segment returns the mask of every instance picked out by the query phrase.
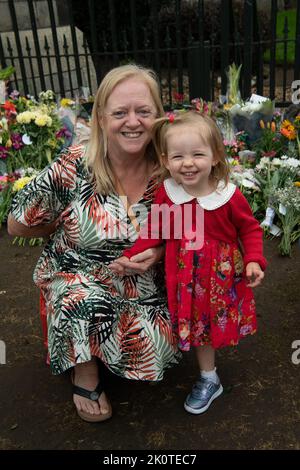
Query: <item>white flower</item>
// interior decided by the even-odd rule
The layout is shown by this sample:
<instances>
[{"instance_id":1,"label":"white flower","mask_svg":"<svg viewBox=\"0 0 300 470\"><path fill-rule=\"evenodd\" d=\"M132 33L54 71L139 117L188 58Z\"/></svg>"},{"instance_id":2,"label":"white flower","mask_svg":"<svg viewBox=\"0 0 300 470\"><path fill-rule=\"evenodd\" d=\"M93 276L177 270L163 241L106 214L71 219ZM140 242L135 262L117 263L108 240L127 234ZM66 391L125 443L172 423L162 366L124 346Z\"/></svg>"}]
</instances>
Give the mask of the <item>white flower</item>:
<instances>
[{"instance_id":1,"label":"white flower","mask_svg":"<svg viewBox=\"0 0 300 470\"><path fill-rule=\"evenodd\" d=\"M294 158L287 158L282 164L283 167L289 167L296 168L300 166L300 160L298 160Z\"/></svg>"},{"instance_id":2,"label":"white flower","mask_svg":"<svg viewBox=\"0 0 300 470\"><path fill-rule=\"evenodd\" d=\"M30 136L26 134L25 133L22 137L22 142L26 145L31 145L32 143Z\"/></svg>"}]
</instances>

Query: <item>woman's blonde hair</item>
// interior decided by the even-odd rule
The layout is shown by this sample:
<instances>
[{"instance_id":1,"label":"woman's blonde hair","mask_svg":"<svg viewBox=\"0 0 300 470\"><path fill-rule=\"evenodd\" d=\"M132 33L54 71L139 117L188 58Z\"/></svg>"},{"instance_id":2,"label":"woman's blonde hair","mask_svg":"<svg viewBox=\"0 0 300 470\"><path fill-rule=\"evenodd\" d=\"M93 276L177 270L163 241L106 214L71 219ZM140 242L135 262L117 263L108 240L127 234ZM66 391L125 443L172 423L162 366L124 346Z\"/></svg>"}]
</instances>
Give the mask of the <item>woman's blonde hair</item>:
<instances>
[{"instance_id":1,"label":"woman's blonde hair","mask_svg":"<svg viewBox=\"0 0 300 470\"><path fill-rule=\"evenodd\" d=\"M213 178L218 182L224 180L227 185L229 178L229 166L226 157L226 153L221 132L212 118L204 114L192 110L185 112L181 112L157 119L152 127L152 136L153 142L156 152L159 157L161 166L163 168L160 175L161 181L171 175L164 165L168 155L167 142L167 134L169 130L183 125L196 127L199 131L199 134L203 140L212 150L213 155L218 164L212 167L211 176Z\"/></svg>"},{"instance_id":2,"label":"woman's blonde hair","mask_svg":"<svg viewBox=\"0 0 300 470\"><path fill-rule=\"evenodd\" d=\"M115 87L122 82L130 78L136 78L142 81L148 86L157 111L157 116L163 116L164 112L160 96L160 87L155 72L151 70L135 64L129 64L114 68L106 74L101 83L96 94L92 112L91 125L91 134L88 146L86 152L86 162L91 178L95 185L95 190L100 193L106 195L115 191L115 184L113 172L110 166L109 159L107 153L107 138L104 130L100 125L100 119L103 115L104 109L108 99ZM152 160L158 165L160 164L158 157L155 153L152 142L150 142L146 150L146 157Z\"/></svg>"}]
</instances>

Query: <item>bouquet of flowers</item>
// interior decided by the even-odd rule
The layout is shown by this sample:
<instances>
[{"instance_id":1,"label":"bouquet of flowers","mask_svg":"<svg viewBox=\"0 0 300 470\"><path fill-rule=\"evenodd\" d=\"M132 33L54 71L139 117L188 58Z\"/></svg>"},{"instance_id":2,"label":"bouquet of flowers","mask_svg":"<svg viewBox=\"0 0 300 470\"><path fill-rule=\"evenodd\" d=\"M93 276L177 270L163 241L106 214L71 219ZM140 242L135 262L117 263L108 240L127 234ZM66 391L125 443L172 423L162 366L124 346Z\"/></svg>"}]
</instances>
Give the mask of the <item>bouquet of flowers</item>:
<instances>
[{"instance_id":1,"label":"bouquet of flowers","mask_svg":"<svg viewBox=\"0 0 300 470\"><path fill-rule=\"evenodd\" d=\"M40 100L39 102L32 98L20 97L18 93L14 92L5 102L1 107L0 116L0 157L2 164L0 168L0 172L3 173L4 163L6 168L6 173L13 173L17 168L21 168L33 167L37 169L41 169L51 162L53 158L60 150L66 139L70 138L72 134L62 123L56 112L56 105L53 92L50 90L40 94Z\"/></svg>"},{"instance_id":2,"label":"bouquet of flowers","mask_svg":"<svg viewBox=\"0 0 300 470\"><path fill-rule=\"evenodd\" d=\"M279 246L279 250L282 255L291 256L291 246L300 236L300 182L294 182L289 179L287 186L283 188L275 189L270 194L273 207L278 218L282 231L282 237Z\"/></svg>"},{"instance_id":3,"label":"bouquet of flowers","mask_svg":"<svg viewBox=\"0 0 300 470\"><path fill-rule=\"evenodd\" d=\"M259 124L261 120L266 123L271 121L274 111L274 103L269 99L253 94L248 102L242 103L243 104L237 103L228 110L231 117L232 124L235 132L244 131L248 134L249 142L253 143L258 140L261 135L261 128Z\"/></svg>"},{"instance_id":4,"label":"bouquet of flowers","mask_svg":"<svg viewBox=\"0 0 300 470\"><path fill-rule=\"evenodd\" d=\"M54 93L50 90L40 93L38 101L33 97L23 97L15 90L0 107L0 225L6 219L13 193L18 188L25 184L28 179L33 177L42 169L53 160L63 146L71 142L72 134L59 116Z\"/></svg>"},{"instance_id":5,"label":"bouquet of flowers","mask_svg":"<svg viewBox=\"0 0 300 470\"><path fill-rule=\"evenodd\" d=\"M10 206L12 197L13 197L15 192L19 191L21 189L32 179L40 172L30 167L26 169L18 169L12 173L3 175L0 175L0 226L6 219Z\"/></svg>"}]
</instances>

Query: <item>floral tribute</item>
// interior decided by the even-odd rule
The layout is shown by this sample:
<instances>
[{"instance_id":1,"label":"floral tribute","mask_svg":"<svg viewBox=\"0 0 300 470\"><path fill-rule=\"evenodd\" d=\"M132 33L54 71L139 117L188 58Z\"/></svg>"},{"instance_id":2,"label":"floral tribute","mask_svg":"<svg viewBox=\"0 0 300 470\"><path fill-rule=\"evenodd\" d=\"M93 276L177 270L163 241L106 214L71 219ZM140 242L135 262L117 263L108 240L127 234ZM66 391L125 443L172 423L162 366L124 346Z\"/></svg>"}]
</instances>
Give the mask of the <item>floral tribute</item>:
<instances>
[{"instance_id":1,"label":"floral tribute","mask_svg":"<svg viewBox=\"0 0 300 470\"><path fill-rule=\"evenodd\" d=\"M38 100L30 96L24 97L14 90L0 106L0 225L6 220L12 196L14 192L19 190L54 158L64 146L71 142L72 134L72 126L66 126L61 118L54 93L50 90L40 93Z\"/></svg>"}]
</instances>

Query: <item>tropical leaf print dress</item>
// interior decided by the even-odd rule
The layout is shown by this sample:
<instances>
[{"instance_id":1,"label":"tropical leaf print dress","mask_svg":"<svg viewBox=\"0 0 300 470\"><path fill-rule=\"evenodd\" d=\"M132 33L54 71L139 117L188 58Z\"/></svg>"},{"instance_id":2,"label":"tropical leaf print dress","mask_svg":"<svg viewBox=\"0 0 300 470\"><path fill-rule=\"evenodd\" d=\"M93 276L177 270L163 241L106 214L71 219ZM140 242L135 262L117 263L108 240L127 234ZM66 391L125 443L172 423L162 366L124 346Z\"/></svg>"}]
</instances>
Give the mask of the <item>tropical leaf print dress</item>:
<instances>
[{"instance_id":1,"label":"tropical leaf print dress","mask_svg":"<svg viewBox=\"0 0 300 470\"><path fill-rule=\"evenodd\" d=\"M48 330L48 343L51 371L57 375L78 363L90 360L92 355L99 357L111 371L126 378L152 381L162 379L164 370L177 362L177 353L164 292L163 270L158 267L152 268L142 275L125 276L120 279L112 273L107 266L112 260L120 256L125 248L132 246L137 234L118 195L101 196L94 191L84 164L84 147L70 147L15 196L12 205L12 215L18 221L28 226L49 223L58 219L58 228L47 244L34 270L34 282L41 290L46 301ZM146 220L157 186L157 181L151 178L142 199L133 207L140 223Z\"/></svg>"}]
</instances>

